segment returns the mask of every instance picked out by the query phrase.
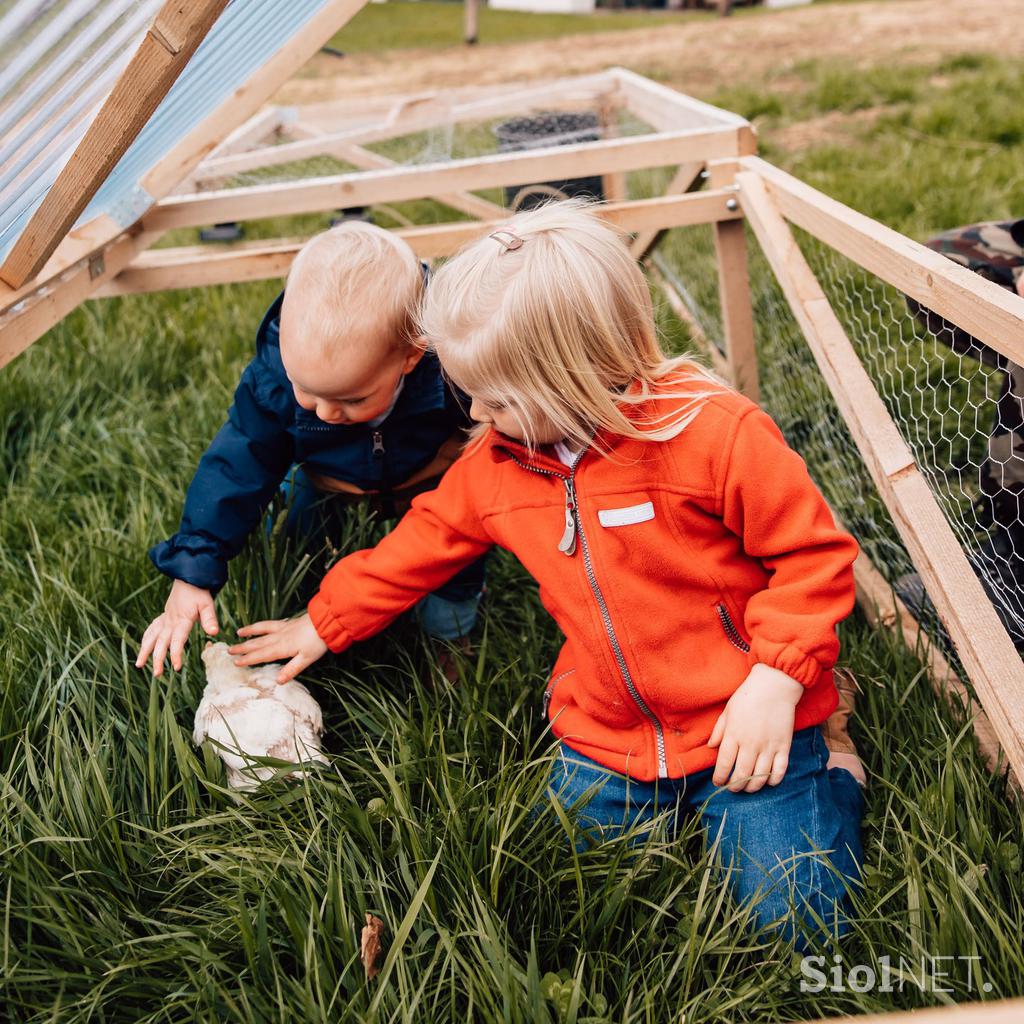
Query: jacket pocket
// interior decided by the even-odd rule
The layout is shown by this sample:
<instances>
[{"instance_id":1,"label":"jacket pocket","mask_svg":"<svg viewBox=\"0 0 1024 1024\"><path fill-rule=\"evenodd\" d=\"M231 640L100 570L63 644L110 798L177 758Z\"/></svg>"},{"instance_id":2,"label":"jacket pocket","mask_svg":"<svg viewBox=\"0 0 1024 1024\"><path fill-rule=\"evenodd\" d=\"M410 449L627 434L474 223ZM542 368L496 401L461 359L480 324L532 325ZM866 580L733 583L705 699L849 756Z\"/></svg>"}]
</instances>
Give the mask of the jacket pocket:
<instances>
[{"instance_id":1,"label":"jacket pocket","mask_svg":"<svg viewBox=\"0 0 1024 1024\"><path fill-rule=\"evenodd\" d=\"M727 608L724 603L720 602L715 606L723 629L730 642L738 649L744 653L750 652L750 644L744 640L739 630L736 626Z\"/></svg>"},{"instance_id":2,"label":"jacket pocket","mask_svg":"<svg viewBox=\"0 0 1024 1024\"><path fill-rule=\"evenodd\" d=\"M546 718L551 698L555 687L557 683L574 673L577 669L573 668L560 673L552 678L545 689L542 700L542 713Z\"/></svg>"}]
</instances>

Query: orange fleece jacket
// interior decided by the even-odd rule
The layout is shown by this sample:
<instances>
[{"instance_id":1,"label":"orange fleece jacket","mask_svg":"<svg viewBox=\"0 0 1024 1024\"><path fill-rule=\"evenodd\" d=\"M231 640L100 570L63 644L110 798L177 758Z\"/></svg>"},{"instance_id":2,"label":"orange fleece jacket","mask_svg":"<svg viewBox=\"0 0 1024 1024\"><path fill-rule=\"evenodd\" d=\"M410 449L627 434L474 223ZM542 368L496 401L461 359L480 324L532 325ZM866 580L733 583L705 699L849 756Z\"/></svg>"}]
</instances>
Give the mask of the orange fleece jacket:
<instances>
[{"instance_id":1,"label":"orange fleece jacket","mask_svg":"<svg viewBox=\"0 0 1024 1024\"><path fill-rule=\"evenodd\" d=\"M726 702L757 662L780 669L806 687L796 708L795 730L821 723L838 703L832 670L840 651L835 627L853 609L853 565L858 549L854 538L838 528L800 456L788 447L774 422L748 399L724 387L706 400L692 422L673 440L659 442L602 436L609 458L588 447L570 470L546 448L534 453L493 430L459 457L435 491L416 497L408 514L377 547L352 554L333 566L309 606L312 623L331 650L338 651L377 632L495 544L514 553L539 583L541 600L567 637L544 695L554 733L582 754L639 780L682 776L712 766L718 753L706 743ZM675 381L674 394L709 385Z\"/></svg>"}]
</instances>

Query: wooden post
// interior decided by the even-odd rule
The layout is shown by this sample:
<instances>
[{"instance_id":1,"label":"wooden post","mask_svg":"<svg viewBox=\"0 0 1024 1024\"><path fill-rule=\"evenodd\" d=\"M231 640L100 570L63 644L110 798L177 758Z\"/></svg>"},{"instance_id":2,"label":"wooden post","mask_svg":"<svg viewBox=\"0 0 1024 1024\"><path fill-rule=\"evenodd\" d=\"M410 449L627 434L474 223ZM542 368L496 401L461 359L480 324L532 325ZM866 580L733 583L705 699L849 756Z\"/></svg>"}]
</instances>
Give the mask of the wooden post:
<instances>
[{"instance_id":1,"label":"wooden post","mask_svg":"<svg viewBox=\"0 0 1024 1024\"><path fill-rule=\"evenodd\" d=\"M163 99L225 7L229 0L167 0L129 63L76 148L12 248L0 270L0 278L15 289L38 273Z\"/></svg>"},{"instance_id":2,"label":"wooden post","mask_svg":"<svg viewBox=\"0 0 1024 1024\"><path fill-rule=\"evenodd\" d=\"M719 290L726 356L734 386L754 402L759 402L759 384L745 231L742 221L716 222L713 229L719 280ZM710 188L734 187L734 171L728 163L710 164Z\"/></svg>"},{"instance_id":3,"label":"wooden post","mask_svg":"<svg viewBox=\"0 0 1024 1024\"><path fill-rule=\"evenodd\" d=\"M618 107L613 96L607 96L601 100L598 106L598 115L602 138L607 139L619 137ZM627 199L627 180L624 171L605 173L602 177L602 182L605 200L615 202Z\"/></svg>"},{"instance_id":4,"label":"wooden post","mask_svg":"<svg viewBox=\"0 0 1024 1024\"><path fill-rule=\"evenodd\" d=\"M475 45L478 41L479 34L478 30L479 18L479 0L464 0L464 40L467 45Z\"/></svg>"},{"instance_id":5,"label":"wooden post","mask_svg":"<svg viewBox=\"0 0 1024 1024\"><path fill-rule=\"evenodd\" d=\"M1017 778L1024 779L1024 665L921 472L781 214L758 175L745 170L736 175L743 208L874 481L954 643Z\"/></svg>"}]
</instances>

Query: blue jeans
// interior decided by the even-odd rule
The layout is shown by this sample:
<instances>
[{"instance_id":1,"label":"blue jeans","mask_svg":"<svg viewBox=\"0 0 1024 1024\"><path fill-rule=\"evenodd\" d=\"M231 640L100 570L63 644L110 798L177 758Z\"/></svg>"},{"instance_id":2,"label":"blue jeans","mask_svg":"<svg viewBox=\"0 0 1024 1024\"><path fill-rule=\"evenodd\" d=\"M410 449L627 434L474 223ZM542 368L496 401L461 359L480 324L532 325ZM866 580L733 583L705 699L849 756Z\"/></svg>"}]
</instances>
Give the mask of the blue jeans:
<instances>
[{"instance_id":1,"label":"blue jeans","mask_svg":"<svg viewBox=\"0 0 1024 1024\"><path fill-rule=\"evenodd\" d=\"M846 912L850 888L858 884L863 857L859 832L865 801L860 786L846 769L827 769L828 751L818 726L801 729L794 733L786 776L777 787L766 786L754 793L733 793L712 783L713 767L679 779L639 782L602 766L563 743L549 780L549 790L565 808L574 808L579 825L603 838L611 838L668 810L673 834L677 832L683 815L696 813L705 827L707 844L716 844L719 862L729 869L729 882L739 903L750 904L756 925L774 925L803 952L809 932L843 935L850 929ZM834 868L830 868L814 851L823 851ZM577 844L577 850L588 846L585 836Z\"/></svg>"},{"instance_id":2,"label":"blue jeans","mask_svg":"<svg viewBox=\"0 0 1024 1024\"><path fill-rule=\"evenodd\" d=\"M421 628L431 637L453 641L468 634L475 625L478 607L484 584L486 557L462 570L436 591L422 599L415 609ZM331 532L332 522L349 511L349 505L332 499L331 495L315 488L299 466L294 466L282 484L281 490L288 504L286 530L291 536L302 536L313 551L322 547Z\"/></svg>"}]
</instances>

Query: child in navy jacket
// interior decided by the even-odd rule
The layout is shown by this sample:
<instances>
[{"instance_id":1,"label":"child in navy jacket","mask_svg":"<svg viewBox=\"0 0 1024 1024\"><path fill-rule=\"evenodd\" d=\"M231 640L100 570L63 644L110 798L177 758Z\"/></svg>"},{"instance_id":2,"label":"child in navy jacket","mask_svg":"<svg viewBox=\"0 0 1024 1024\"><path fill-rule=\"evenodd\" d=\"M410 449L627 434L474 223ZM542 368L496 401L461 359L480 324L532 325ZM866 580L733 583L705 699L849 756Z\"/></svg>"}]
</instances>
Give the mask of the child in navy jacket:
<instances>
[{"instance_id":1,"label":"child in navy jacket","mask_svg":"<svg viewBox=\"0 0 1024 1024\"><path fill-rule=\"evenodd\" d=\"M257 354L243 372L227 419L202 458L188 491L179 532L150 551L155 567L174 580L164 612L151 623L144 636L136 663L141 668L152 654L155 675L161 676L167 654L179 670L186 638L197 619L210 636L219 632L213 597L227 580L227 565L260 522L272 497L288 478L292 497L288 528L317 537L324 529L327 510L366 501L384 517L403 513L413 495L433 487L458 454L469 419L461 398L444 380L436 356L413 344L413 316L428 273L406 244L391 233L360 222L351 221L314 238L297 255L284 292L266 312L257 334ZM463 635L472 627L483 580L483 562L466 570L424 601L419 613L427 633L447 640Z\"/></svg>"}]
</instances>

